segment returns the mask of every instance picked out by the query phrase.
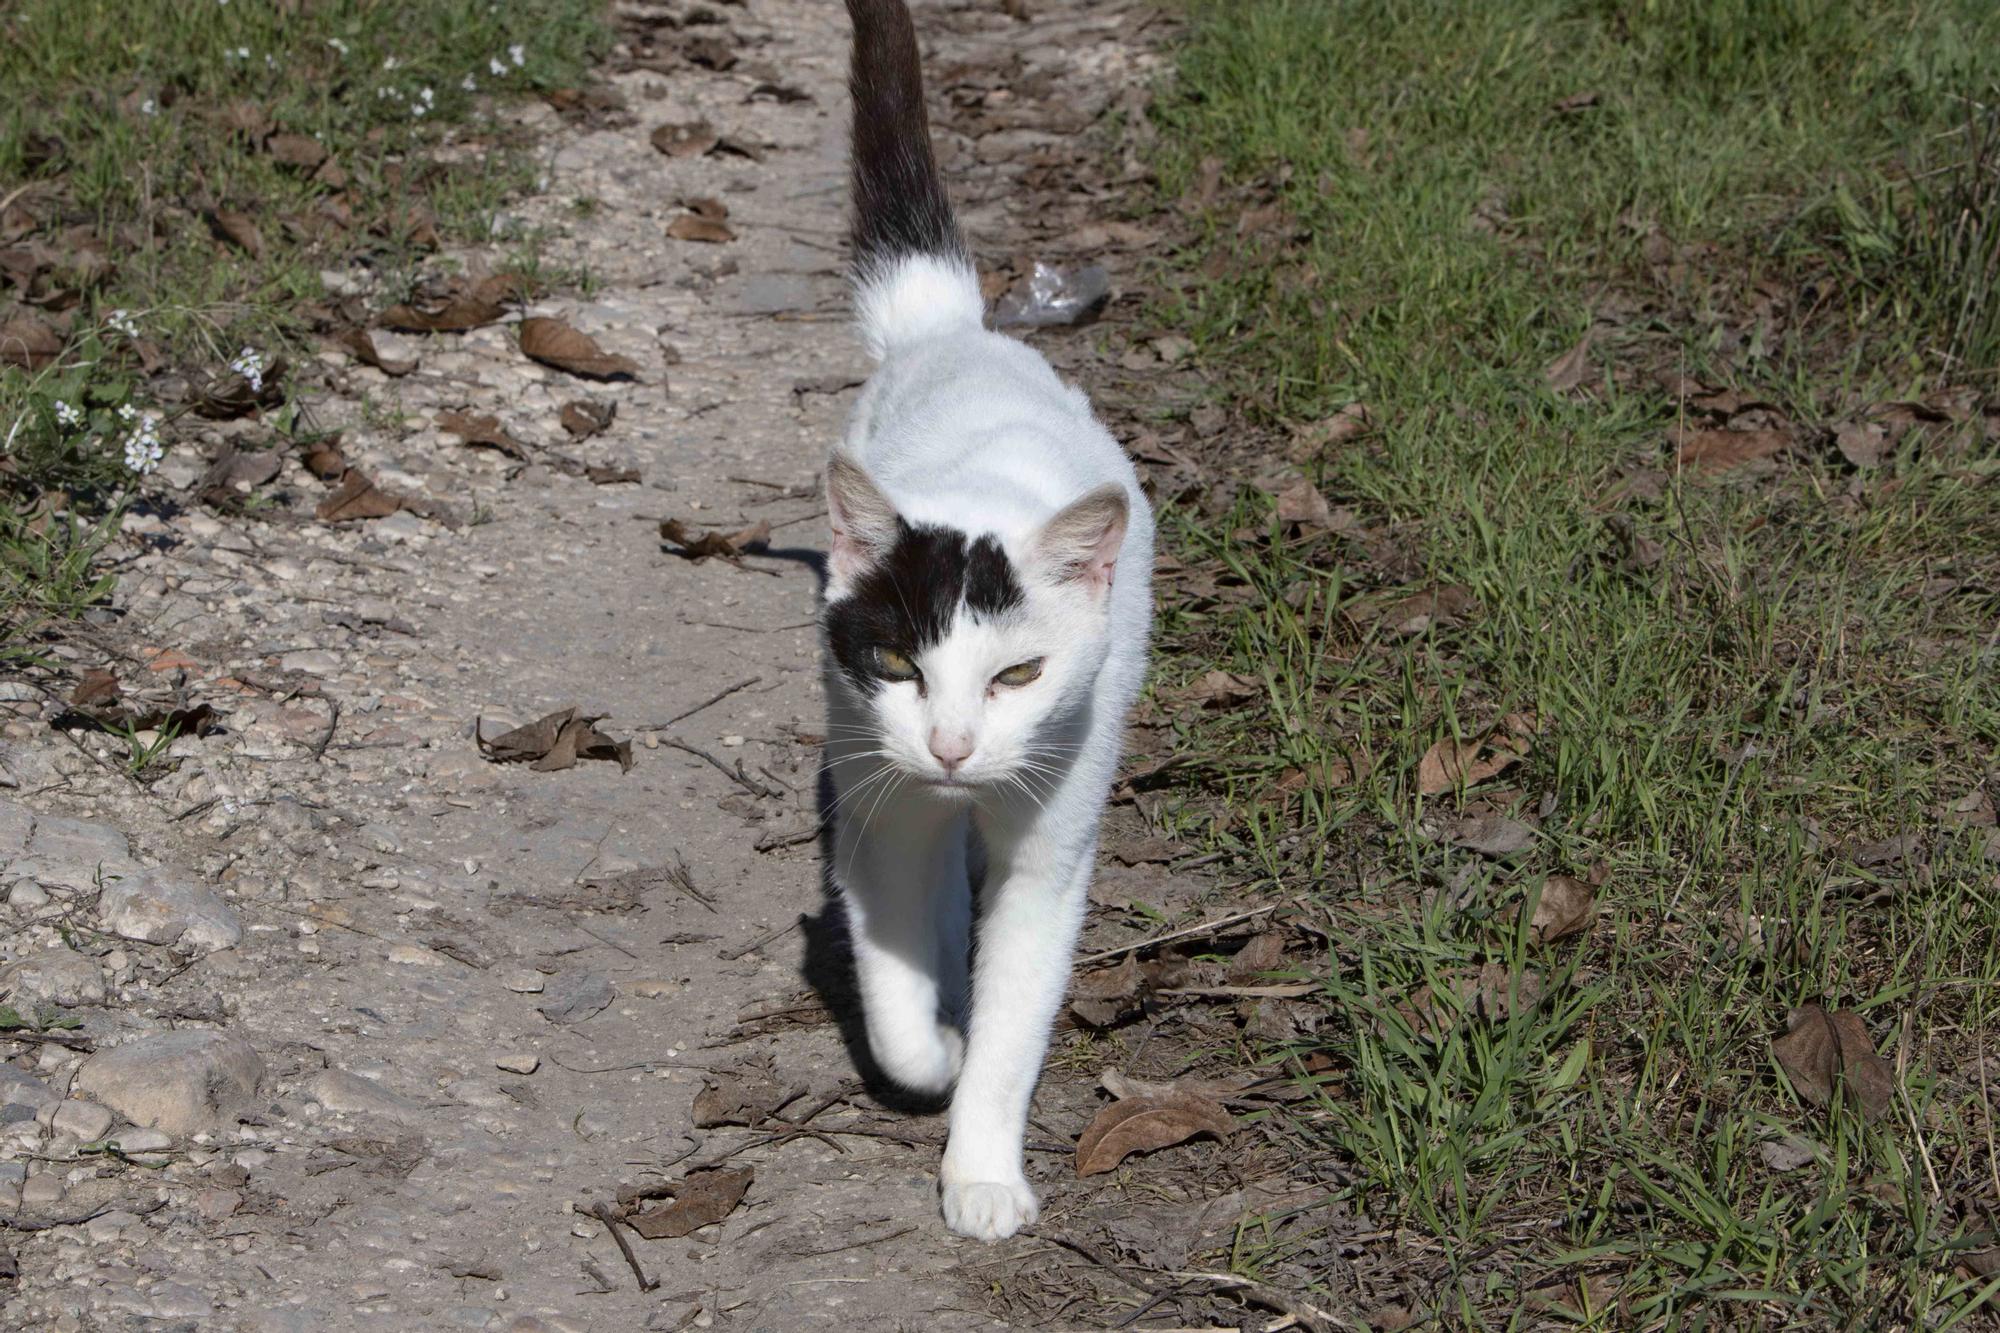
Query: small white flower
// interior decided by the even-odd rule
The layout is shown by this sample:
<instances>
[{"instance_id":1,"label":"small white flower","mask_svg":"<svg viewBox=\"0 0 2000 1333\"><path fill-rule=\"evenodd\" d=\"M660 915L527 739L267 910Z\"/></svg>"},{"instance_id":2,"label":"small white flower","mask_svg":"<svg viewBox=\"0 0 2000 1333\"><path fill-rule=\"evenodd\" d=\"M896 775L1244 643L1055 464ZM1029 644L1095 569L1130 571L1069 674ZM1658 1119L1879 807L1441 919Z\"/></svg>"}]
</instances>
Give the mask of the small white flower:
<instances>
[{"instance_id":1,"label":"small white flower","mask_svg":"<svg viewBox=\"0 0 2000 1333\"><path fill-rule=\"evenodd\" d=\"M508 52L511 62L517 67L523 66L525 62L525 47L520 44L509 45Z\"/></svg>"},{"instance_id":2,"label":"small white flower","mask_svg":"<svg viewBox=\"0 0 2000 1333\"><path fill-rule=\"evenodd\" d=\"M338 38L331 38L327 40L327 45L334 49L340 56L345 57L351 52L347 43Z\"/></svg>"},{"instance_id":3,"label":"small white flower","mask_svg":"<svg viewBox=\"0 0 2000 1333\"><path fill-rule=\"evenodd\" d=\"M130 312L123 309L114 309L107 314L106 319L107 326L128 338L137 339L139 335L138 327Z\"/></svg>"},{"instance_id":4,"label":"small white flower","mask_svg":"<svg viewBox=\"0 0 2000 1333\"><path fill-rule=\"evenodd\" d=\"M489 58L489 73L496 77L504 77L508 72L508 67L500 58Z\"/></svg>"},{"instance_id":5,"label":"small white flower","mask_svg":"<svg viewBox=\"0 0 2000 1333\"><path fill-rule=\"evenodd\" d=\"M139 108L141 114L149 117L157 115L157 104L153 98L145 98Z\"/></svg>"},{"instance_id":6,"label":"small white flower","mask_svg":"<svg viewBox=\"0 0 2000 1333\"><path fill-rule=\"evenodd\" d=\"M435 94L433 88L426 86L419 90L419 96L424 104L428 106L434 103L435 99Z\"/></svg>"},{"instance_id":7,"label":"small white flower","mask_svg":"<svg viewBox=\"0 0 2000 1333\"><path fill-rule=\"evenodd\" d=\"M244 379L249 386L253 394L261 394L266 363L260 353L254 349L245 347L230 364L229 369Z\"/></svg>"},{"instance_id":8,"label":"small white flower","mask_svg":"<svg viewBox=\"0 0 2000 1333\"><path fill-rule=\"evenodd\" d=\"M119 405L116 412L120 419L129 423L138 419L138 410L129 403Z\"/></svg>"},{"instance_id":9,"label":"small white flower","mask_svg":"<svg viewBox=\"0 0 2000 1333\"><path fill-rule=\"evenodd\" d=\"M473 93L477 91L477 83L474 75L469 73L462 79L460 87L467 93Z\"/></svg>"},{"instance_id":10,"label":"small white flower","mask_svg":"<svg viewBox=\"0 0 2000 1333\"><path fill-rule=\"evenodd\" d=\"M267 53L263 61L268 69L275 69L279 66L273 54Z\"/></svg>"},{"instance_id":11,"label":"small white flower","mask_svg":"<svg viewBox=\"0 0 2000 1333\"><path fill-rule=\"evenodd\" d=\"M421 102L411 103L411 112L414 117L421 117L425 115L429 108Z\"/></svg>"},{"instance_id":12,"label":"small white flower","mask_svg":"<svg viewBox=\"0 0 2000 1333\"><path fill-rule=\"evenodd\" d=\"M56 400L53 405L54 413L59 424L65 428L74 429L83 425L85 420L84 414L74 405L64 400Z\"/></svg>"},{"instance_id":13,"label":"small white flower","mask_svg":"<svg viewBox=\"0 0 2000 1333\"><path fill-rule=\"evenodd\" d=\"M399 62L397 57L392 55L385 58L382 64L382 69L386 71L392 71L398 68Z\"/></svg>"},{"instance_id":14,"label":"small white flower","mask_svg":"<svg viewBox=\"0 0 2000 1333\"><path fill-rule=\"evenodd\" d=\"M164 454L164 446L158 433L159 417L154 413L138 414L128 404L120 408L120 416L135 423L123 441L123 456L128 470L141 475L149 474L156 469Z\"/></svg>"},{"instance_id":15,"label":"small white flower","mask_svg":"<svg viewBox=\"0 0 2000 1333\"><path fill-rule=\"evenodd\" d=\"M251 50L246 46L240 46L231 50L225 50L225 58L239 59L247 61L251 58Z\"/></svg>"}]
</instances>

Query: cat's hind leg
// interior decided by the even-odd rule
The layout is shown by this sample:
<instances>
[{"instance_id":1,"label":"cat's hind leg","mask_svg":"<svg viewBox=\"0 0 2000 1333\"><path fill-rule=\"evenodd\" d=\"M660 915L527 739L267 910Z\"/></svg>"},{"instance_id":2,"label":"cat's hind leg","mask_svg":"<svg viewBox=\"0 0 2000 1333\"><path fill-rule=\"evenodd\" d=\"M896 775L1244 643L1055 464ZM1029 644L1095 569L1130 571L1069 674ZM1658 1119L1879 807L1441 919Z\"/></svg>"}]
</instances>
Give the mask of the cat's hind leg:
<instances>
[{"instance_id":1,"label":"cat's hind leg","mask_svg":"<svg viewBox=\"0 0 2000 1333\"><path fill-rule=\"evenodd\" d=\"M845 901L856 974L870 1051L885 1075L905 1089L928 1096L941 1096L952 1086L963 1060L964 1040L958 1026L965 977L964 924L970 897L965 854L967 820L963 810L912 800L878 813L865 824L845 824L836 843L835 878Z\"/></svg>"}]
</instances>

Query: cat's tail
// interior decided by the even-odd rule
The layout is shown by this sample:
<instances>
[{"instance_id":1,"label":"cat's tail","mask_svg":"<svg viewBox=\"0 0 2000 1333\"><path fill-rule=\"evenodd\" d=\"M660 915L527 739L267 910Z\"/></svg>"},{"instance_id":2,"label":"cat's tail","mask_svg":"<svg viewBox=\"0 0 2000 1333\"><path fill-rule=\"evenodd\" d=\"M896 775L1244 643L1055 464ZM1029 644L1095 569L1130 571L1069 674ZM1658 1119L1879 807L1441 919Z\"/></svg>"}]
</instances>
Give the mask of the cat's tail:
<instances>
[{"instance_id":1,"label":"cat's tail","mask_svg":"<svg viewBox=\"0 0 2000 1333\"><path fill-rule=\"evenodd\" d=\"M869 351L879 359L897 347L980 326L984 312L979 282L933 155L923 97L918 48L911 17L903 0L846 0L854 31L850 80L852 99L853 280L858 321Z\"/></svg>"}]
</instances>

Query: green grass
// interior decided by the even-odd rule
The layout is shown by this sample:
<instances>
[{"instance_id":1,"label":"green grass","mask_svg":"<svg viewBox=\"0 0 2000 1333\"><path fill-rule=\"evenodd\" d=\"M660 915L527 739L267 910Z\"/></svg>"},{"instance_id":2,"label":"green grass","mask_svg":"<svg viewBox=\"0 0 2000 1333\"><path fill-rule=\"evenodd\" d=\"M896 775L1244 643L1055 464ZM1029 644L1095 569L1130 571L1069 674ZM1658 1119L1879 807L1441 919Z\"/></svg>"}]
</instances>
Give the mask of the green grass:
<instances>
[{"instance_id":1,"label":"green grass","mask_svg":"<svg viewBox=\"0 0 2000 1333\"><path fill-rule=\"evenodd\" d=\"M1287 1124L1297 1141L1338 1164L1376 1227L1411 1231L1368 1257L1411 1278L1417 1305L1447 1325L1934 1327L1966 1314L1982 1287L1956 1274L1952 1247L1993 1243L1994 1131L1976 1052L1994 1046L2000 895L1983 827L1958 827L1944 807L1992 783L2000 720L1992 631L2000 605L2000 454L1977 409L2000 392L1999 193L2000 9L1967 0L1886 4L1671 0L1338 5L1302 0L1198 0L1158 120L1164 188L1193 194L1211 157L1220 179L1159 315L1197 341L1196 364L1233 389L1246 443L1216 466L1265 473L1291 427L1361 401L1376 425L1307 468L1366 536L1288 535L1254 486L1224 507L1169 506L1164 527L1195 574L1239 595L1162 598L1163 690L1218 665L1265 682L1255 708L1175 717L1179 747L1226 757L1176 816L1289 891L1310 890L1338 928L1318 1052L1334 1061L1340 1087ZM1769 1054L1793 1004L1857 1009L1904 1079L1894 1114L1875 1123L1802 1105ZM1796 438L1773 471L1680 476L1666 438L1684 412L1660 381L1678 373L1768 404ZM1475 790L1419 795L1418 763L1440 738L1481 738L1511 713L1539 719L1523 762ZM1907 434L1877 468L1856 472L1830 442L1834 426L1899 398L1945 403L1958 418ZM1542 1004L1414 1026L1386 1010L1413 993L1455 1015L1461 975L1490 963L1544 979ZM1588 935L1538 946L1507 915L1550 874L1583 875L1604 875ZM1533 848L1492 864L1439 835L1463 802L1538 819ZM1477 599L1462 622L1399 638L1368 609L1422 587L1450 585ZM1239 1265L1311 1279L1309 1234L1292 1223L1239 1250ZM1595 321L1587 394L1558 394L1543 374ZM1762 1165L1758 1145L1784 1133L1813 1139L1821 1161L1784 1174ZM1860 866L1846 850L1908 832L1922 852L1904 865ZM1653 564L1625 560L1621 530L1661 552ZM1284 226L1237 228L1245 210L1273 205ZM1778 944L1744 946L1745 919L1760 918Z\"/></svg>"},{"instance_id":2,"label":"green grass","mask_svg":"<svg viewBox=\"0 0 2000 1333\"><path fill-rule=\"evenodd\" d=\"M120 405L161 414L164 447L174 446L173 404L154 401L156 376L220 374L242 348L298 353L313 322L327 319L321 272L365 264L397 296L443 241L488 239L499 202L534 179L525 147L490 114L492 101L576 83L609 38L600 0L405 0L341 0L297 6L214 0L160 6L132 0L19 0L0 12L0 195L5 244L39 255L29 279L0 281L0 320L19 314L48 323L66 343L56 365L0 369L0 662L32 657L36 640L103 592L89 566L136 483L125 465ZM233 214L255 225L254 244L224 241L212 223ZM81 426L59 420L58 401L87 414ZM326 162L313 167L301 151L316 141ZM532 261L534 237L519 240Z\"/></svg>"}]
</instances>

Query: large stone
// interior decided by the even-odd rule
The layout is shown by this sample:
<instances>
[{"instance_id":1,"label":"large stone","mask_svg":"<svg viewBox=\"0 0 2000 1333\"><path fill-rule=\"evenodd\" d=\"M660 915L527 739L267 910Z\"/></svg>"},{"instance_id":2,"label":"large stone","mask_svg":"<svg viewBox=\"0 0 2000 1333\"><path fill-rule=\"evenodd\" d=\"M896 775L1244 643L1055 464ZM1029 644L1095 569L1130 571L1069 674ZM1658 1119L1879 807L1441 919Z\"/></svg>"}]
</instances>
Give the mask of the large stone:
<instances>
[{"instance_id":1,"label":"large stone","mask_svg":"<svg viewBox=\"0 0 2000 1333\"><path fill-rule=\"evenodd\" d=\"M26 847L35 824L35 818L29 810L15 802L0 799L0 864L22 853Z\"/></svg>"},{"instance_id":2,"label":"large stone","mask_svg":"<svg viewBox=\"0 0 2000 1333\"><path fill-rule=\"evenodd\" d=\"M59 1134L66 1134L84 1142L94 1142L102 1138L114 1124L114 1116L109 1109L96 1103L68 1098L55 1107L50 1126Z\"/></svg>"},{"instance_id":3,"label":"large stone","mask_svg":"<svg viewBox=\"0 0 2000 1333\"><path fill-rule=\"evenodd\" d=\"M306 1093L326 1110L339 1114L359 1114L377 1116L403 1124L422 1118L423 1108L414 1102L361 1076L340 1069L326 1069L312 1078L305 1089Z\"/></svg>"},{"instance_id":4,"label":"large stone","mask_svg":"<svg viewBox=\"0 0 2000 1333\"><path fill-rule=\"evenodd\" d=\"M156 1127L178 1138L220 1126L227 1115L255 1098L264 1078L264 1063L251 1045L233 1034L211 1030L183 1030L146 1037L94 1055L80 1069L76 1086L138 1125Z\"/></svg>"},{"instance_id":5,"label":"large stone","mask_svg":"<svg viewBox=\"0 0 2000 1333\"><path fill-rule=\"evenodd\" d=\"M70 876L56 881L72 888L86 888L93 884L100 869L106 877L135 865L125 834L105 824L56 816L37 816L26 849L26 858L52 868L61 867L70 869Z\"/></svg>"},{"instance_id":6,"label":"large stone","mask_svg":"<svg viewBox=\"0 0 2000 1333\"><path fill-rule=\"evenodd\" d=\"M0 1063L0 1108L19 1107L28 1108L28 1118L33 1119L35 1114L60 1102L63 1098L40 1081L9 1064Z\"/></svg>"},{"instance_id":7,"label":"large stone","mask_svg":"<svg viewBox=\"0 0 2000 1333\"><path fill-rule=\"evenodd\" d=\"M19 1005L22 1001L49 1003L65 1007L103 1003L107 994L102 972L95 961L66 948L57 947L28 955L0 969L0 996Z\"/></svg>"},{"instance_id":8,"label":"large stone","mask_svg":"<svg viewBox=\"0 0 2000 1333\"><path fill-rule=\"evenodd\" d=\"M234 947L242 938L243 930L236 912L213 890L165 870L149 869L106 883L97 907L104 928L123 938L205 952Z\"/></svg>"},{"instance_id":9,"label":"large stone","mask_svg":"<svg viewBox=\"0 0 2000 1333\"><path fill-rule=\"evenodd\" d=\"M600 975L588 973L567 973L560 976L547 989L546 999L536 1007L550 1021L561 1024L574 1024L590 1017L607 1007L615 996L610 981Z\"/></svg>"}]
</instances>

